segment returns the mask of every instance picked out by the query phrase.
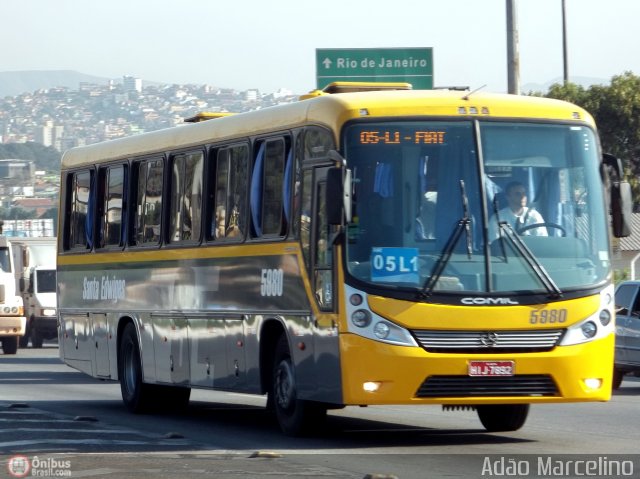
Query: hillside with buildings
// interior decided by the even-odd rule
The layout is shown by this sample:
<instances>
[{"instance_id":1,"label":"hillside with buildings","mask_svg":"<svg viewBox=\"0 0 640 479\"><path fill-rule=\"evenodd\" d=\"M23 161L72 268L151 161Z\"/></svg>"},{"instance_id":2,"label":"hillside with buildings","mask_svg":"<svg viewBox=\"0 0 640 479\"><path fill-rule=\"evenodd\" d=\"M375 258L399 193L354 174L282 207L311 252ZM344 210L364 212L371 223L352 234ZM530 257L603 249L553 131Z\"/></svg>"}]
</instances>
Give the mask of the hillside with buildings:
<instances>
[{"instance_id":1,"label":"hillside with buildings","mask_svg":"<svg viewBox=\"0 0 640 479\"><path fill-rule=\"evenodd\" d=\"M142 79L126 76L119 82L108 80L102 82L88 81L86 76L75 86L59 86L39 89L0 98L0 146L19 152L13 157L0 156L0 184L0 219L5 220L5 232L15 229L15 234L22 234L18 230L31 227L32 221L55 217L59 185L58 169L47 163L46 170L38 170L38 158L20 158L20 148L10 146L35 144L56 149L60 154L70 148L179 125L183 120L200 112L243 112L295 101L298 97L285 90L264 94L257 90L238 91L205 85L173 85L143 84ZM40 84L30 76L31 85ZM60 82L62 76L54 75Z\"/></svg>"},{"instance_id":2,"label":"hillside with buildings","mask_svg":"<svg viewBox=\"0 0 640 479\"><path fill-rule=\"evenodd\" d=\"M73 147L175 126L181 123L183 119L202 111L223 112L243 112L294 101L297 97L285 90L265 94L255 90L240 91L215 87L208 85L153 85L143 86L142 79L126 76L119 82L108 80L103 83L81 82L74 88L62 86L41 89L0 99L0 143L16 143L35 142L54 147L61 152Z\"/></svg>"}]
</instances>

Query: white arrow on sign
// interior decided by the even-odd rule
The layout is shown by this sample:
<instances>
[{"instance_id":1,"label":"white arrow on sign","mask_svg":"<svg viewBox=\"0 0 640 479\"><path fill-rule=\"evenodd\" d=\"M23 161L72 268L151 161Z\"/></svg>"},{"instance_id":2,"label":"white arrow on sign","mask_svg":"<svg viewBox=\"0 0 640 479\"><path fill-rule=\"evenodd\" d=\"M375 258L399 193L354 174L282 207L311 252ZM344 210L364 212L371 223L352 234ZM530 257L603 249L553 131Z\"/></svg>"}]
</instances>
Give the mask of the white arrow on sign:
<instances>
[{"instance_id":1,"label":"white arrow on sign","mask_svg":"<svg viewBox=\"0 0 640 479\"><path fill-rule=\"evenodd\" d=\"M329 69L331 66L332 62L329 58L325 58L322 63L323 63L326 69Z\"/></svg>"}]
</instances>

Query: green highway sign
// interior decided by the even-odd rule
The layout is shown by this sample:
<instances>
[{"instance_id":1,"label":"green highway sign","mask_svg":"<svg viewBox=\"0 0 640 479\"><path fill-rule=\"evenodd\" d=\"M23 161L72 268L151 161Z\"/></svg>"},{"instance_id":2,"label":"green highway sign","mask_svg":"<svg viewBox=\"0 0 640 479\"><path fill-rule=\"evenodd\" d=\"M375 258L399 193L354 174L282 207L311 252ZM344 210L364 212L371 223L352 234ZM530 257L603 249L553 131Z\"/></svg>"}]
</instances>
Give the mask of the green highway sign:
<instances>
[{"instance_id":1,"label":"green highway sign","mask_svg":"<svg viewBox=\"0 0 640 479\"><path fill-rule=\"evenodd\" d=\"M414 89L433 89L433 48L384 48L382 49L316 49L316 72L317 88L322 89L330 83L338 81L386 82L404 82L411 83Z\"/></svg>"}]
</instances>

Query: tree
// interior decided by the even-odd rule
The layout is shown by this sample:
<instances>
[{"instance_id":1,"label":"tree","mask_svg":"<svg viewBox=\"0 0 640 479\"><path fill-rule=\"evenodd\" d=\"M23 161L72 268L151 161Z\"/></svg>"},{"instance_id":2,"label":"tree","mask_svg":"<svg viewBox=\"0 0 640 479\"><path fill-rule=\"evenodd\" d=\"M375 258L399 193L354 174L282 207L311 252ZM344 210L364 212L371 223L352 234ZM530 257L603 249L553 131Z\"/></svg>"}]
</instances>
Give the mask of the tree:
<instances>
[{"instance_id":1,"label":"tree","mask_svg":"<svg viewBox=\"0 0 640 479\"><path fill-rule=\"evenodd\" d=\"M26 143L16 143L0 144L0 159L12 159L29 160L34 162L36 169L44 170L49 172L60 173L60 167L61 155L59 151L52 147L47 147L42 144L33 142Z\"/></svg>"},{"instance_id":2,"label":"tree","mask_svg":"<svg viewBox=\"0 0 640 479\"><path fill-rule=\"evenodd\" d=\"M552 86L546 96L553 98L569 101L582 107L592 114L597 124L603 150L622 159L624 165L626 178L632 185L635 204L640 203L640 140L640 78L631 72L613 77L609 86L594 85L586 89L578 85L572 84L562 85L556 84Z\"/></svg>"},{"instance_id":3,"label":"tree","mask_svg":"<svg viewBox=\"0 0 640 479\"><path fill-rule=\"evenodd\" d=\"M11 207L7 208L0 208L0 219L15 220L27 219L31 219L34 217L33 213L23 208L19 207Z\"/></svg>"}]
</instances>

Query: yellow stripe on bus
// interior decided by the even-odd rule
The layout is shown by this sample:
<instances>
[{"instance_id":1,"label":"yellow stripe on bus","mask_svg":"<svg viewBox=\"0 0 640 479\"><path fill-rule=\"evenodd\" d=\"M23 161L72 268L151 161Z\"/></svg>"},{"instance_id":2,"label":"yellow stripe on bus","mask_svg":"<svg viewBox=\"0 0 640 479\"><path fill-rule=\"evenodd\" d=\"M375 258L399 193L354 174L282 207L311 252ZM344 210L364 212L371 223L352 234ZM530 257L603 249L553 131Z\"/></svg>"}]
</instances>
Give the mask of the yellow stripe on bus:
<instances>
[{"instance_id":1,"label":"yellow stripe on bus","mask_svg":"<svg viewBox=\"0 0 640 479\"><path fill-rule=\"evenodd\" d=\"M186 248L163 248L140 251L121 251L58 255L58 266L118 263L151 262L214 258L237 257L273 256L299 254L299 245L295 241L286 243L266 244L246 244L223 246L216 245L211 247L196 245Z\"/></svg>"}]
</instances>

